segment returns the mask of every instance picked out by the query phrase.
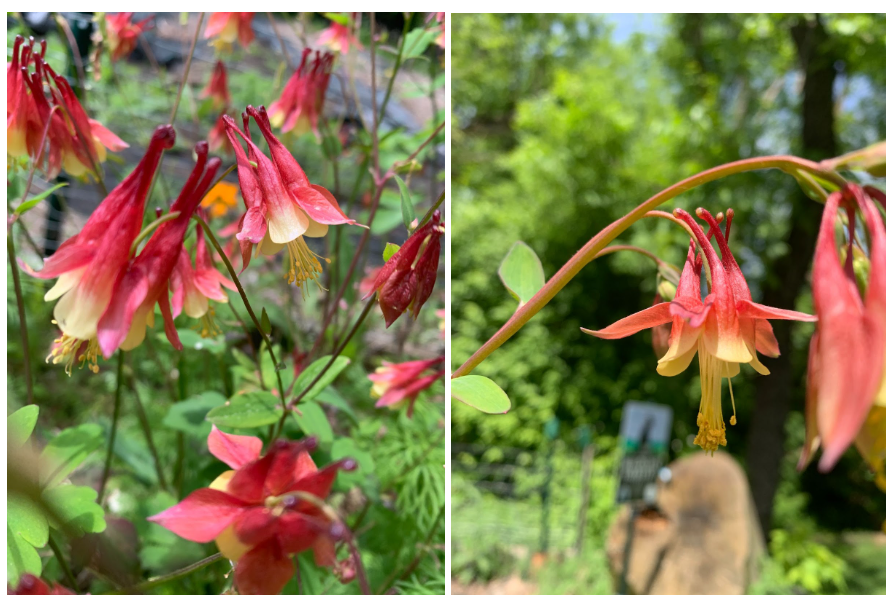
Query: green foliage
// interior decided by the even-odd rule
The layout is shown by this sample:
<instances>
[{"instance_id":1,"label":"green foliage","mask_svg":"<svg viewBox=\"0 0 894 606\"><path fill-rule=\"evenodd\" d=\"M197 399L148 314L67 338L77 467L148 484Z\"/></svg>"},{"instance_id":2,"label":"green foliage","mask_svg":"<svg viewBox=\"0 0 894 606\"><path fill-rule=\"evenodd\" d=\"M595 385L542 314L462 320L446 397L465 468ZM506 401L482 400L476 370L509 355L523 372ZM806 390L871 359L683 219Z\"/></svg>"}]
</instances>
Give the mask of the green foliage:
<instances>
[{"instance_id":1,"label":"green foliage","mask_svg":"<svg viewBox=\"0 0 894 606\"><path fill-rule=\"evenodd\" d=\"M508 397L498 385L486 377L475 375L462 376L451 380L451 397L456 400L483 412L491 414L505 413L510 409L511 405Z\"/></svg>"},{"instance_id":2,"label":"green foliage","mask_svg":"<svg viewBox=\"0 0 894 606\"><path fill-rule=\"evenodd\" d=\"M515 242L499 266L498 274L504 285L513 297L522 305L526 303L542 288L545 283L542 264L534 251L523 242Z\"/></svg>"},{"instance_id":3,"label":"green foliage","mask_svg":"<svg viewBox=\"0 0 894 606\"><path fill-rule=\"evenodd\" d=\"M279 398L268 392L252 392L234 396L230 403L214 408L207 413L206 419L213 424L224 427L245 429L265 426L277 422L283 414L277 408L280 403Z\"/></svg>"},{"instance_id":4,"label":"green foliage","mask_svg":"<svg viewBox=\"0 0 894 606\"><path fill-rule=\"evenodd\" d=\"M302 401L313 400L330 384L334 381L343 370L350 364L351 360L345 356L339 356L333 361L331 356L324 356L310 364L299 376L293 389L294 398L303 394ZM331 364L322 376L313 384L314 380L331 361ZM310 388L305 395L304 393L308 388Z\"/></svg>"}]
</instances>

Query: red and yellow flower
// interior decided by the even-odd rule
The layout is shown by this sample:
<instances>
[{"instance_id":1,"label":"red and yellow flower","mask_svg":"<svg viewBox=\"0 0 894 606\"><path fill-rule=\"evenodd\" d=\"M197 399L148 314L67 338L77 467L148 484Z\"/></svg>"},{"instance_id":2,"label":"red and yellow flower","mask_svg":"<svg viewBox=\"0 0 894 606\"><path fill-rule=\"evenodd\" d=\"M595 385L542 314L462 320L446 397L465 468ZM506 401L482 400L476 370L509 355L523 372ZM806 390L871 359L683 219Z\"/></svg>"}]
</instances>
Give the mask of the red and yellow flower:
<instances>
[{"instance_id":1,"label":"red and yellow flower","mask_svg":"<svg viewBox=\"0 0 894 606\"><path fill-rule=\"evenodd\" d=\"M215 106L219 110L225 110L229 107L231 98L228 88L228 83L226 67L222 61L218 60L212 72L211 76L207 85L200 93L200 98L210 98Z\"/></svg>"},{"instance_id":2,"label":"red and yellow flower","mask_svg":"<svg viewBox=\"0 0 894 606\"><path fill-rule=\"evenodd\" d=\"M284 133L293 132L299 136L311 131L320 139L318 126L330 80L334 58L332 54L327 52L321 55L318 50L311 60L312 49L305 48L300 64L287 83L279 99L270 106L270 122Z\"/></svg>"},{"instance_id":3,"label":"red and yellow flower","mask_svg":"<svg viewBox=\"0 0 894 606\"><path fill-rule=\"evenodd\" d=\"M375 407L395 407L404 403L408 403L407 412L408 418L412 417L415 402L420 392L426 389L444 375L440 371L424 375L427 370L442 363L444 358L440 357L435 359L412 361L394 364L386 362L368 377L373 383L371 395L378 398Z\"/></svg>"},{"instance_id":4,"label":"red and yellow flower","mask_svg":"<svg viewBox=\"0 0 894 606\"><path fill-rule=\"evenodd\" d=\"M134 12L123 12L112 15L106 15L107 42L109 47L111 60L114 62L131 54L136 47L139 35L147 29L153 17L148 17L136 23L132 22Z\"/></svg>"},{"instance_id":5,"label":"red and yellow flower","mask_svg":"<svg viewBox=\"0 0 894 606\"><path fill-rule=\"evenodd\" d=\"M826 202L815 251L812 286L818 321L817 330L812 339L809 354L806 416L807 433L804 450L799 465L803 469L821 444L824 450L818 465L821 471L829 471L861 431L874 404L884 407L885 368L886 282L885 274L886 252L886 229L880 213L864 189L851 184L841 191L833 193ZM860 292L854 272L852 251L857 209L862 214L871 243L869 272L864 295ZM835 231L840 207L848 210L849 222L848 254L842 266ZM863 439L861 452L874 450L869 439Z\"/></svg>"},{"instance_id":6,"label":"red and yellow flower","mask_svg":"<svg viewBox=\"0 0 894 606\"><path fill-rule=\"evenodd\" d=\"M97 357L101 352L97 331L101 321L107 314L114 294L120 290L120 282L130 261L130 248L141 227L145 200L163 150L172 148L175 138L174 129L170 126L159 126L154 133L144 157L132 173L113 190L91 215L81 232L64 242L54 254L45 260L43 268L38 272L28 271L38 278L58 278L56 284L44 295L47 301L59 299L54 309L54 318L62 332L50 356L54 363L64 362L68 374L76 362L87 363L94 372L98 371Z\"/></svg>"},{"instance_id":7,"label":"red and yellow flower","mask_svg":"<svg viewBox=\"0 0 894 606\"><path fill-rule=\"evenodd\" d=\"M265 456L261 456L262 442L256 437L225 434L214 427L208 439L210 453L232 468L219 476L209 487L196 490L180 503L149 518L182 538L201 543L215 541L222 554L235 563L235 586L241 594L278 594L294 573L291 555L312 549L318 566L335 566L335 543L349 532L342 523L327 515L319 502L327 498L339 470L352 471L357 467L352 459L343 459L318 470L309 453L316 447L316 438L308 438L299 442L276 441Z\"/></svg>"},{"instance_id":8,"label":"red and yellow flower","mask_svg":"<svg viewBox=\"0 0 894 606\"><path fill-rule=\"evenodd\" d=\"M361 51L363 47L353 34L353 29L359 17L359 13L349 13L347 20L345 24L332 20L328 28L321 33L317 41L319 45L326 45L345 56L348 53L352 45Z\"/></svg>"},{"instance_id":9,"label":"red and yellow flower","mask_svg":"<svg viewBox=\"0 0 894 606\"><path fill-rule=\"evenodd\" d=\"M727 244L732 211L727 212L727 234L722 233L716 219L704 209L698 209L697 215L708 223L710 235L717 240L722 256L716 254L707 235L688 213L678 208L673 214L688 226L706 260L710 278L710 293L702 302L700 284L701 260L696 253L696 243L692 242L673 302L660 303L598 331L583 329L586 333L605 339L623 338L642 330L672 322L668 352L658 361L657 372L665 377L680 374L698 352L702 394L697 423L700 429L694 443L711 452L726 444L726 434L721 405L722 378L730 379L739 373L739 364L748 363L761 374L770 374L758 358L757 352L773 357L779 356L779 349L768 319L815 321L815 317L798 312L778 309L754 303L746 282ZM731 425L736 423L731 383L730 393L733 410Z\"/></svg>"},{"instance_id":10,"label":"red and yellow flower","mask_svg":"<svg viewBox=\"0 0 894 606\"><path fill-rule=\"evenodd\" d=\"M218 50L229 49L238 39L243 48L247 48L254 39L254 35L252 27L252 22L255 12L213 12L209 17L204 34L205 39L216 38L211 42Z\"/></svg>"}]
</instances>

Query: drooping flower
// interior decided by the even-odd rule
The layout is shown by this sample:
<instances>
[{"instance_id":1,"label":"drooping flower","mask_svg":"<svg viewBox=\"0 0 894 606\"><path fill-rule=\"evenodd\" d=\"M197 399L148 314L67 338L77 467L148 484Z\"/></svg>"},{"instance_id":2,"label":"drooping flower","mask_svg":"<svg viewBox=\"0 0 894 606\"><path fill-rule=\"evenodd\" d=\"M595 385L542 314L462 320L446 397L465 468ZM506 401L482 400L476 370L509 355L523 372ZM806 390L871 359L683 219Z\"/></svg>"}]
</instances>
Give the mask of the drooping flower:
<instances>
[{"instance_id":1,"label":"drooping flower","mask_svg":"<svg viewBox=\"0 0 894 606\"><path fill-rule=\"evenodd\" d=\"M221 475L208 487L196 490L180 503L149 518L182 538L201 543L215 541L222 554L235 563L235 585L241 594L278 594L295 572L290 555L313 549L317 566L335 566L335 542L346 535L347 530L342 523L329 517L317 502L327 498L339 470L353 471L357 464L351 459L340 460L318 470L309 453L318 444L314 437L297 442L276 441L265 456L261 456L262 442L256 437L225 434L213 426L208 442L209 452L232 468Z\"/></svg>"},{"instance_id":2,"label":"drooping flower","mask_svg":"<svg viewBox=\"0 0 894 606\"><path fill-rule=\"evenodd\" d=\"M232 151L232 146L226 134L226 123L224 119L225 112L219 116L214 125L209 132L208 136L209 148L211 152L226 151Z\"/></svg>"},{"instance_id":3,"label":"drooping flower","mask_svg":"<svg viewBox=\"0 0 894 606\"><path fill-rule=\"evenodd\" d=\"M760 374L770 374L757 357L757 352L774 357L780 353L768 319L814 321L815 317L797 312L777 309L754 303L746 282L727 244L732 211L727 212L727 234L722 233L716 219L704 209L698 209L697 215L709 224L710 233L717 241L723 259L718 257L704 231L687 212L678 209L673 213L688 225L708 263L711 287L711 293L702 301L700 291L701 260L692 241L676 293L673 301L661 303L623 319L600 331L582 330L591 335L606 339L622 338L647 328L672 323L668 352L658 361L657 372L665 376L677 375L688 367L693 357L698 352L702 394L697 421L700 430L694 442L708 452L726 444L725 429L721 405L722 378L730 379L739 374L739 363L748 363ZM731 383L730 391L733 408L732 425L736 422Z\"/></svg>"},{"instance_id":4,"label":"drooping flower","mask_svg":"<svg viewBox=\"0 0 894 606\"><path fill-rule=\"evenodd\" d=\"M57 282L45 295L45 301L59 300L54 309L54 318L63 334L56 342L51 354L54 363L64 362L68 374L76 362L87 363L94 372L98 372L97 359L101 349L97 340L97 328L107 312L115 292L119 290L121 278L129 262L130 248L141 227L145 200L163 150L172 148L175 140L175 132L172 126L160 126L155 130L144 157L131 174L118 185L93 212L81 232L64 242L52 256L46 259L41 271L26 270L37 278L58 278Z\"/></svg>"},{"instance_id":5,"label":"drooping flower","mask_svg":"<svg viewBox=\"0 0 894 606\"><path fill-rule=\"evenodd\" d=\"M319 45L326 45L345 56L349 51L351 46L355 46L358 50L363 50L363 47L352 33L356 22L359 17L359 13L349 13L347 23L343 24L333 19L328 28L321 33L317 41Z\"/></svg>"},{"instance_id":6,"label":"drooping flower","mask_svg":"<svg viewBox=\"0 0 894 606\"><path fill-rule=\"evenodd\" d=\"M208 83L204 89L200 92L200 98L211 98L216 109L225 110L229 107L231 100L227 82L227 73L226 68L223 62L218 60L215 66Z\"/></svg>"},{"instance_id":7,"label":"drooping flower","mask_svg":"<svg viewBox=\"0 0 894 606\"><path fill-rule=\"evenodd\" d=\"M317 281L323 270L318 256L310 250L305 241L305 237L323 237L328 231L329 225L354 224L341 210L332 194L320 186L311 184L301 168L282 143L273 135L263 107L258 110L249 106L248 111L255 119L268 143L273 160L268 159L252 141L248 133L248 117L244 116L246 132L241 131L230 117L226 115L227 133L236 154L240 187L247 209L241 220L237 237L243 251L243 271L249 261L253 244L259 244L259 254L272 255L286 247L290 258L289 273L283 277L303 289L307 281ZM248 155L242 147L242 140L248 145Z\"/></svg>"},{"instance_id":8,"label":"drooping flower","mask_svg":"<svg viewBox=\"0 0 894 606\"><path fill-rule=\"evenodd\" d=\"M169 209L169 213L179 213L177 217L162 224L155 230L142 250L130 264L116 285L115 291L107 311L99 321L97 334L100 347L104 357L109 358L118 347L125 351L132 350L144 341L147 325L152 325L155 317L154 308L158 304L164 323L164 330L169 341L178 351L182 348L173 320L174 316L169 299L169 282L181 252L185 234L192 216L215 176L221 162L219 158L208 159L208 144L200 141L195 148L197 159L196 164L177 198Z\"/></svg>"},{"instance_id":9,"label":"drooping flower","mask_svg":"<svg viewBox=\"0 0 894 606\"><path fill-rule=\"evenodd\" d=\"M860 187L850 184L846 188L829 196L826 202L815 251L812 285L818 320L817 330L811 341L808 365L807 405L806 409L807 437L799 466L804 467L820 445L824 448L818 465L821 471L829 471L858 434L879 394L880 385L884 390L885 364L885 294L886 230L879 212L872 201ZM866 283L865 297L861 296L852 268L853 254L849 253L843 267L838 251L835 229L840 206L849 210L850 236L847 246L852 247L857 209L861 212L871 241L869 278Z\"/></svg>"},{"instance_id":10,"label":"drooping flower","mask_svg":"<svg viewBox=\"0 0 894 606\"><path fill-rule=\"evenodd\" d=\"M214 320L215 310L208 304L211 299L226 304L228 298L221 285L235 292L237 288L233 282L224 276L215 268L205 241L204 233L201 225L196 225L196 236L195 268L194 270L188 250L182 248L171 278L171 285L173 293L172 308L174 319L183 311L189 317L200 320L201 325L200 332L201 336L207 338L221 333Z\"/></svg>"},{"instance_id":11,"label":"drooping flower","mask_svg":"<svg viewBox=\"0 0 894 606\"><path fill-rule=\"evenodd\" d=\"M131 54L136 47L139 35L147 29L153 17L148 17L136 23L132 22L134 12L123 12L112 15L106 14L107 43L109 47L111 60L115 62Z\"/></svg>"},{"instance_id":12,"label":"drooping flower","mask_svg":"<svg viewBox=\"0 0 894 606\"><path fill-rule=\"evenodd\" d=\"M243 48L247 48L254 38L252 23L255 12L215 12L210 15L204 34L204 38L217 38L210 43L220 50L229 49L233 44L238 39Z\"/></svg>"},{"instance_id":13,"label":"drooping flower","mask_svg":"<svg viewBox=\"0 0 894 606\"><path fill-rule=\"evenodd\" d=\"M440 357L433 359L397 363L383 362L383 366L377 368L375 373L367 376L373 383L371 395L378 398L375 407L392 407L407 403L407 416L412 417L415 401L421 391L427 388L442 377L443 373L437 372L423 374L429 369L442 363L444 358Z\"/></svg>"},{"instance_id":14,"label":"drooping flower","mask_svg":"<svg viewBox=\"0 0 894 606\"><path fill-rule=\"evenodd\" d=\"M385 318L387 328L403 313L408 310L415 320L419 312L432 293L437 276L441 244L440 239L444 232L444 225L441 221L440 210L435 210L429 222L417 229L388 261L379 273L371 289L364 298L371 296L374 292L378 293L379 304Z\"/></svg>"},{"instance_id":15,"label":"drooping flower","mask_svg":"<svg viewBox=\"0 0 894 606\"><path fill-rule=\"evenodd\" d=\"M282 133L293 132L298 136L312 130L319 141L320 137L318 126L331 75L334 58L330 52L321 53L317 51L311 60L312 49L305 48L299 65L287 83L279 99L270 106L270 120L274 127L281 128Z\"/></svg>"},{"instance_id":16,"label":"drooping flower","mask_svg":"<svg viewBox=\"0 0 894 606\"><path fill-rule=\"evenodd\" d=\"M7 588L7 595L76 595L75 592L54 582L52 588L42 579L29 573L24 573L19 579L18 585L13 589L9 584Z\"/></svg>"}]
</instances>

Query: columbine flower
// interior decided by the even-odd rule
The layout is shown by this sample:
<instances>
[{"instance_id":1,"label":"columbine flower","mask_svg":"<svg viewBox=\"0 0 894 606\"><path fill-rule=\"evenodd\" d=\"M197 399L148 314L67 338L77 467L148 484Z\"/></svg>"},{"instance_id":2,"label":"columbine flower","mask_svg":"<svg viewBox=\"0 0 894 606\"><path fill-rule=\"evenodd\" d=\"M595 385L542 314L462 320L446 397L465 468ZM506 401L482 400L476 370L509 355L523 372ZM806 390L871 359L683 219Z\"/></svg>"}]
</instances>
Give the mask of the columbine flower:
<instances>
[{"instance_id":1,"label":"columbine flower","mask_svg":"<svg viewBox=\"0 0 894 606\"><path fill-rule=\"evenodd\" d=\"M8 585L7 595L77 595L73 591L54 582L52 590L45 581L29 573L21 575L18 584L15 589Z\"/></svg>"},{"instance_id":2,"label":"columbine flower","mask_svg":"<svg viewBox=\"0 0 894 606\"><path fill-rule=\"evenodd\" d=\"M433 41L443 49L446 43L445 36L446 25L444 12L435 12L437 13L432 13L432 17L438 25L440 30L440 35Z\"/></svg>"},{"instance_id":3,"label":"columbine flower","mask_svg":"<svg viewBox=\"0 0 894 606\"><path fill-rule=\"evenodd\" d=\"M212 43L218 50L229 49L237 38L244 49L255 39L251 23L255 13L251 12L215 12L210 15L204 34L205 39L216 37Z\"/></svg>"},{"instance_id":4,"label":"columbine flower","mask_svg":"<svg viewBox=\"0 0 894 606\"><path fill-rule=\"evenodd\" d=\"M831 194L826 202L815 252L812 285L818 320L817 330L811 341L808 368L807 405L806 411L807 437L799 466L804 468L821 443L824 451L818 465L821 472L830 470L860 431L874 402L880 394L884 399L885 357L885 268L886 230L878 210L862 189L849 184L843 191ZM848 249L853 247L855 211L860 209L871 240L870 265L865 297L861 296L852 268L853 255L849 252L843 268L836 243L835 226L841 205L849 210L850 234Z\"/></svg>"},{"instance_id":5,"label":"columbine flower","mask_svg":"<svg viewBox=\"0 0 894 606\"><path fill-rule=\"evenodd\" d=\"M305 47L299 66L287 83L279 99L270 106L270 119L273 125L281 128L281 133L293 132L298 136L312 130L319 141L320 137L318 126L331 74L334 58L332 54L327 52L321 55L317 50L313 59L309 60L312 51Z\"/></svg>"},{"instance_id":6,"label":"columbine flower","mask_svg":"<svg viewBox=\"0 0 894 606\"><path fill-rule=\"evenodd\" d=\"M131 174L120 183L93 212L81 232L64 242L53 256L45 259L43 269L29 273L39 278L58 278L57 282L45 295L46 301L59 300L54 309L54 319L64 334L56 342L51 354L54 363L64 362L68 374L76 362L87 363L94 372L98 372L97 359L100 349L97 339L97 328L108 309L115 291L120 289L119 280L129 261L130 248L141 227L145 200L163 150L172 148L176 137L172 126L159 126L154 133L144 157Z\"/></svg>"},{"instance_id":7,"label":"columbine flower","mask_svg":"<svg viewBox=\"0 0 894 606\"><path fill-rule=\"evenodd\" d=\"M378 398L375 407L395 407L405 402L408 404L407 413L408 418L412 416L416 399L421 391L429 387L443 375L439 371L423 376L428 369L442 363L444 358L440 357L435 359L407 362L395 364L384 362L382 367L377 368L375 373L367 376L373 383L371 395Z\"/></svg>"},{"instance_id":8,"label":"columbine flower","mask_svg":"<svg viewBox=\"0 0 894 606\"><path fill-rule=\"evenodd\" d=\"M29 156L34 160L37 155L36 146L40 143L34 138L43 135L38 130L41 125L32 100L28 92L28 68L33 50L32 45L23 45L24 39L21 35L15 38L11 62L7 66L7 156L14 158Z\"/></svg>"},{"instance_id":9,"label":"columbine flower","mask_svg":"<svg viewBox=\"0 0 894 606\"><path fill-rule=\"evenodd\" d=\"M203 543L214 540L223 555L235 563L235 585L241 594L278 594L295 572L290 555L313 548L316 563L321 566L335 566L335 542L348 531L340 522L331 520L320 507L302 495L310 495L320 500L327 499L339 469L350 471L356 468L356 463L349 459L338 461L318 470L308 452L316 447L316 438L308 438L299 442L276 441L265 456L260 456L262 441L256 437L225 434L213 426L208 442L209 452L232 468L219 476L209 487L196 490L182 502L148 519L188 540Z\"/></svg>"},{"instance_id":10,"label":"columbine flower","mask_svg":"<svg viewBox=\"0 0 894 606\"><path fill-rule=\"evenodd\" d=\"M146 30L152 18L151 16L136 23L132 23L133 12L123 12L112 15L106 15L107 39L110 51L110 59L114 62L131 54L135 48L140 34Z\"/></svg>"},{"instance_id":11,"label":"columbine flower","mask_svg":"<svg viewBox=\"0 0 894 606\"><path fill-rule=\"evenodd\" d=\"M350 13L348 17L348 24L342 24L333 20L328 28L320 34L317 43L321 45L327 45L334 50L339 52L344 55L348 53L351 46L354 46L360 50L364 49L352 32L354 25L359 16L359 13Z\"/></svg>"},{"instance_id":12,"label":"columbine flower","mask_svg":"<svg viewBox=\"0 0 894 606\"><path fill-rule=\"evenodd\" d=\"M436 280L441 246L440 239L444 232L444 225L441 221L440 210L435 210L429 223L418 228L388 261L379 273L371 289L364 298L368 298L374 291L378 293L379 303L388 327L404 312L409 310L414 319L431 294Z\"/></svg>"},{"instance_id":13,"label":"columbine flower","mask_svg":"<svg viewBox=\"0 0 894 606\"><path fill-rule=\"evenodd\" d=\"M232 146L227 137L226 130L226 123L224 119L225 113L221 113L215 124L210 130L207 138L209 143L209 148L211 152L224 151L232 151Z\"/></svg>"},{"instance_id":14,"label":"columbine flower","mask_svg":"<svg viewBox=\"0 0 894 606\"><path fill-rule=\"evenodd\" d=\"M677 209L673 214L687 223L708 263L711 280L711 292L702 302L700 295L701 260L696 254L695 244L691 243L686 263L673 301L658 304L619 321L600 331L583 330L587 333L605 339L615 339L625 337L644 329L672 322L668 352L658 361L657 372L665 376L675 376L688 367L696 351L699 355L702 396L697 421L699 428L695 443L711 453L727 443L721 405L722 378L729 379L739 374L739 363L748 363L761 374L770 374L757 357L757 351L775 358L780 353L768 319L782 319L814 321L815 317L797 312L777 309L754 303L744 278L726 242L733 213L727 212L727 235L722 233L716 219L704 209L698 209L697 215L709 224L711 235L717 240L723 260L718 257L703 230L687 212ZM733 407L732 425L736 422L731 383L730 394Z\"/></svg>"},{"instance_id":15,"label":"columbine flower","mask_svg":"<svg viewBox=\"0 0 894 606\"><path fill-rule=\"evenodd\" d=\"M317 282L322 272L320 258L310 250L305 241L305 237L323 237L328 231L329 225L355 223L344 215L331 193L323 187L311 184L297 162L273 134L263 108L259 110L249 107L248 112L254 117L270 147L272 161L265 156L248 135L248 119L245 115L246 133L241 132L230 117L226 115L227 133L236 154L240 187L247 209L241 220L237 237L243 251L243 270L248 264L253 244L259 244L259 253L267 255L276 254L285 247L289 255L289 273L283 277L303 289L308 280ZM248 145L248 155L244 152L240 138ZM257 168L251 165L250 161L256 162Z\"/></svg>"},{"instance_id":16,"label":"columbine flower","mask_svg":"<svg viewBox=\"0 0 894 606\"><path fill-rule=\"evenodd\" d=\"M174 272L171 277L171 284L173 292L172 308L175 319L183 311L188 317L199 319L201 324L200 335L205 338L215 336L221 333L214 320L215 312L208 302L212 300L225 303L229 300L221 285L235 292L237 288L233 282L225 277L215 268L208 250L201 225L196 225L196 257L194 270L189 253L182 247Z\"/></svg>"},{"instance_id":17,"label":"columbine flower","mask_svg":"<svg viewBox=\"0 0 894 606\"><path fill-rule=\"evenodd\" d=\"M200 93L200 98L211 98L215 108L224 110L230 106L230 95L227 83L227 73L225 65L222 61L218 60L207 85Z\"/></svg>"},{"instance_id":18,"label":"columbine flower","mask_svg":"<svg viewBox=\"0 0 894 606\"><path fill-rule=\"evenodd\" d=\"M108 309L99 322L97 336L104 357L109 358L119 346L126 351L133 349L143 342L146 332L146 327L154 322L154 307L158 304L164 323L164 330L169 341L178 351L182 348L173 320L173 315L168 295L169 281L181 252L183 240L191 218L214 177L221 163L219 158L208 159L208 144L200 141L195 148L197 162L175 202L170 206L169 213L178 212L178 216L160 225L151 236L139 255L134 259L118 282Z\"/></svg>"}]
</instances>

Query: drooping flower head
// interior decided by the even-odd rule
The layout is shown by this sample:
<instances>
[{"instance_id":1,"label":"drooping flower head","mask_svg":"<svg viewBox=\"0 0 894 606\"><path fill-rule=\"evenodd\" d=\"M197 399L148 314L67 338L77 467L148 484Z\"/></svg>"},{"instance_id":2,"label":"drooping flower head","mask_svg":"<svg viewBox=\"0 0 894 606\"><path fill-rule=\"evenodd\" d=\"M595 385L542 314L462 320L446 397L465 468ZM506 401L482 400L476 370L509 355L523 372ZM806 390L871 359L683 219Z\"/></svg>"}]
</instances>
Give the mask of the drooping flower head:
<instances>
[{"instance_id":1,"label":"drooping flower head","mask_svg":"<svg viewBox=\"0 0 894 606\"><path fill-rule=\"evenodd\" d=\"M70 175L77 177L86 173L95 174L98 165L106 159L106 150L119 151L129 146L97 121L88 117L67 81L56 74L43 58L46 44L43 40L38 49L32 41L25 46L23 37L16 37L12 61L7 65L7 128L8 156L18 158L26 156L39 165L46 163L47 177L54 178L63 166ZM29 71L33 63L34 72Z\"/></svg>"},{"instance_id":2,"label":"drooping flower head","mask_svg":"<svg viewBox=\"0 0 894 606\"><path fill-rule=\"evenodd\" d=\"M317 566L335 566L335 542L345 537L348 531L341 522L332 519L318 502L327 498L339 470L352 471L357 465L351 458L337 461L321 469L317 468L309 453L318 445L315 437L296 442L278 441L261 457L262 441L256 437L225 434L214 427L208 439L209 452L232 468L221 475L209 487L196 490L182 502L148 519L188 540L203 543L214 540L223 555L235 563L235 586L241 594L278 594L295 572L290 555L313 549Z\"/></svg>"},{"instance_id":3,"label":"drooping flower head","mask_svg":"<svg viewBox=\"0 0 894 606\"><path fill-rule=\"evenodd\" d=\"M312 130L319 141L320 137L318 126L331 75L334 58L332 54L328 52L321 54L318 50L311 59L312 51L305 47L300 64L287 83L279 99L270 106L270 120L273 126L280 128L282 133L292 132L299 136Z\"/></svg>"},{"instance_id":4,"label":"drooping flower head","mask_svg":"<svg viewBox=\"0 0 894 606\"><path fill-rule=\"evenodd\" d=\"M352 33L359 17L359 13L349 13L347 19L347 23L341 23L333 19L328 28L321 33L317 41L319 45L326 45L343 55L347 54L352 46L363 51L363 47Z\"/></svg>"},{"instance_id":5,"label":"drooping flower head","mask_svg":"<svg viewBox=\"0 0 894 606\"><path fill-rule=\"evenodd\" d=\"M444 225L441 221L440 210L435 210L430 221L417 229L388 261L379 273L371 289L364 298L368 297L377 292L380 306L388 327L403 313L408 310L414 319L418 316L419 312L432 293L436 281L441 247L440 239L444 232Z\"/></svg>"},{"instance_id":6,"label":"drooping flower head","mask_svg":"<svg viewBox=\"0 0 894 606\"><path fill-rule=\"evenodd\" d=\"M75 592L54 582L52 588L42 579L29 573L21 575L18 584L14 589L8 584L7 595L75 595Z\"/></svg>"},{"instance_id":7,"label":"drooping flower head","mask_svg":"<svg viewBox=\"0 0 894 606\"><path fill-rule=\"evenodd\" d=\"M80 233L66 240L52 256L44 260L44 267L39 271L26 270L37 278L58 278L57 282L45 295L46 301L59 300L54 309L54 318L63 334L57 341L50 356L54 363L64 362L68 374L76 362L87 363L94 372L98 372L97 359L100 349L97 339L97 329L101 320L107 312L120 280L129 262L130 248L141 227L145 200L163 150L172 148L175 140L175 132L172 126L159 126L155 131L143 158L131 174L118 185L93 212Z\"/></svg>"},{"instance_id":8,"label":"drooping flower head","mask_svg":"<svg viewBox=\"0 0 894 606\"><path fill-rule=\"evenodd\" d=\"M200 320L201 325L199 331L202 337L212 337L221 333L214 320L215 313L208 300L226 303L228 298L221 285L235 292L237 288L233 282L224 276L215 268L205 241L204 233L201 225L196 225L196 236L195 268L193 268L189 252L183 247L171 278L171 284L173 292L172 308L174 319L183 311L189 317Z\"/></svg>"},{"instance_id":9,"label":"drooping flower head","mask_svg":"<svg viewBox=\"0 0 894 606\"><path fill-rule=\"evenodd\" d=\"M428 370L443 363L444 357L433 359L397 363L383 362L383 366L377 368L375 373L367 376L373 383L371 395L378 398L375 407L392 407L407 403L407 416L412 417L415 401L421 391L426 389L443 376L443 372L424 373Z\"/></svg>"},{"instance_id":10,"label":"drooping flower head","mask_svg":"<svg viewBox=\"0 0 894 606\"><path fill-rule=\"evenodd\" d=\"M136 47L139 35L146 31L153 17L148 17L136 23L132 22L134 12L124 12L111 15L107 13L106 18L107 39L111 60L115 62L131 54Z\"/></svg>"},{"instance_id":11,"label":"drooping flower head","mask_svg":"<svg viewBox=\"0 0 894 606\"><path fill-rule=\"evenodd\" d=\"M252 22L255 12L214 12L209 16L204 35L205 39L216 38L210 43L219 50L230 49L237 39L243 48L247 48L254 39L254 35L252 27Z\"/></svg>"},{"instance_id":12,"label":"drooping flower head","mask_svg":"<svg viewBox=\"0 0 894 606\"><path fill-rule=\"evenodd\" d=\"M248 115L244 116L244 132L238 128L232 118L225 116L228 136L236 154L239 183L247 209L240 222L237 238L241 245L243 257L243 270L248 265L253 245L259 244L259 254L272 255L286 247L290 258L289 273L284 276L288 282L303 288L307 281L317 281L323 269L319 259L307 246L304 237L323 237L328 231L329 225L354 224L341 210L333 195L325 188L310 183L304 172L286 148L273 134L264 108L249 107L247 111L254 118L269 146L272 158L267 158L251 139L248 127ZM248 153L242 148L243 142L248 146Z\"/></svg>"},{"instance_id":13,"label":"drooping flower head","mask_svg":"<svg viewBox=\"0 0 894 606\"><path fill-rule=\"evenodd\" d=\"M231 99L228 88L226 67L222 61L218 60L215 66L208 83L204 89L200 92L200 98L211 98L216 109L225 110L229 107Z\"/></svg>"},{"instance_id":14,"label":"drooping flower head","mask_svg":"<svg viewBox=\"0 0 894 606\"><path fill-rule=\"evenodd\" d=\"M690 248L673 301L660 303L621 320L602 330L596 331L581 329L586 333L605 339L622 338L646 329L672 322L668 351L658 362L657 373L666 376L676 376L688 367L693 357L698 352L702 394L697 423L700 429L694 443L711 453L727 443L721 404L722 378L730 379L739 374L739 363L748 363L761 374L770 374L757 357L757 352L774 357L779 356L779 350L768 319L814 321L815 317L797 312L777 309L754 303L746 282L727 244L727 240L733 215L731 210L726 213L727 231L723 234L716 219L704 209L697 209L697 215L708 223L710 236L717 240L722 258L718 256L704 231L687 212L677 208L673 214L686 223L696 242L690 242ZM700 284L701 258L696 251L696 244L707 262L710 279L710 293L702 302ZM733 410L731 425L736 423L731 383L730 394Z\"/></svg>"},{"instance_id":15,"label":"drooping flower head","mask_svg":"<svg viewBox=\"0 0 894 606\"><path fill-rule=\"evenodd\" d=\"M132 350L144 341L147 327L154 322L154 308L158 304L164 323L164 330L169 341L178 351L182 348L173 320L174 316L169 299L169 282L182 250L184 237L192 216L215 176L221 162L219 158L208 159L208 144L200 141L195 148L197 162L177 198L169 209L169 213L180 213L176 217L160 225L151 236L144 247L128 267L118 283L108 309L99 322L98 333L99 344L103 354L108 359L119 346L126 351Z\"/></svg>"},{"instance_id":16,"label":"drooping flower head","mask_svg":"<svg viewBox=\"0 0 894 606\"><path fill-rule=\"evenodd\" d=\"M862 188L849 184L846 188L829 196L826 202L815 251L812 286L818 321L817 330L811 341L808 368L807 405L806 414L807 438L799 467L804 467L821 444L824 450L818 466L822 472L830 470L860 431L875 400L884 401L885 368L886 230L878 210ZM853 251L856 210L861 212L871 242L869 275L866 282L865 297L861 295L853 270ZM843 267L834 231L839 210L842 206L848 211L849 223L848 253Z\"/></svg>"}]
</instances>

